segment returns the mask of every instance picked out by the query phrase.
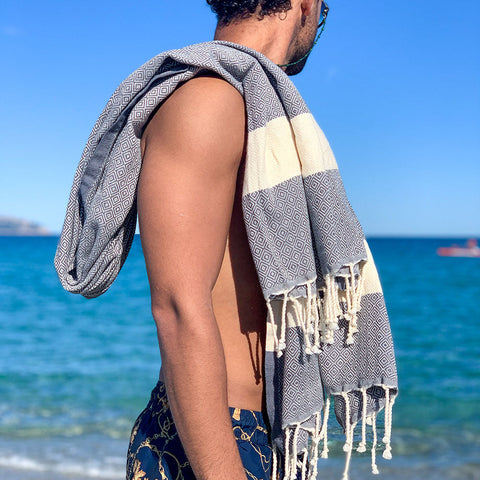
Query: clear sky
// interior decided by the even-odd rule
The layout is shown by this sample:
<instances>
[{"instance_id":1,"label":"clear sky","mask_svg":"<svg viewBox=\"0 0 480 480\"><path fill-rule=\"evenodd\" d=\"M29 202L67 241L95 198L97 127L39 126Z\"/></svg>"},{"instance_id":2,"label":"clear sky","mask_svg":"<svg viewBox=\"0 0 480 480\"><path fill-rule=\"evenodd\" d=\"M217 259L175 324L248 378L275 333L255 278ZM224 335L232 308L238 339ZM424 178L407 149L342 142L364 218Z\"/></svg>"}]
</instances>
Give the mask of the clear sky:
<instances>
[{"instance_id":1,"label":"clear sky","mask_svg":"<svg viewBox=\"0 0 480 480\"><path fill-rule=\"evenodd\" d=\"M407 2L388 0L330 0L330 13L324 34L311 56L304 71L294 80L331 144L344 180L347 194L367 235L397 235L480 236L480 28L480 0L419 0ZM67 200L77 163L94 122L117 85L131 72L151 57L165 50L212 39L216 20L204 0L167 1L128 0L64 1L0 0L0 214L36 221L57 233L61 228Z\"/></svg>"}]
</instances>

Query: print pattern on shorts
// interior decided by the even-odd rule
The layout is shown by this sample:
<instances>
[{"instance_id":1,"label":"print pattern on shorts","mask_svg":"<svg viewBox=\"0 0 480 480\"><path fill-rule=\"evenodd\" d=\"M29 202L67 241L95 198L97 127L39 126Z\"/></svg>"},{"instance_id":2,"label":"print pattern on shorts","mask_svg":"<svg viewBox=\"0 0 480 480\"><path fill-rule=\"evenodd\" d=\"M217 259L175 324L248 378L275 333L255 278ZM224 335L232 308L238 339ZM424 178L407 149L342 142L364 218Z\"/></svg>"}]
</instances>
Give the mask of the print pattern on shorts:
<instances>
[{"instance_id":1,"label":"print pattern on shorts","mask_svg":"<svg viewBox=\"0 0 480 480\"><path fill-rule=\"evenodd\" d=\"M164 384L160 381L152 392L150 402L137 419L132 430L127 458L127 480L195 480L194 474L179 438L170 410ZM261 413L248 410L235 409L231 408L232 427L247 477L252 480L270 480L271 472L272 451L268 438L268 432L262 418Z\"/></svg>"}]
</instances>

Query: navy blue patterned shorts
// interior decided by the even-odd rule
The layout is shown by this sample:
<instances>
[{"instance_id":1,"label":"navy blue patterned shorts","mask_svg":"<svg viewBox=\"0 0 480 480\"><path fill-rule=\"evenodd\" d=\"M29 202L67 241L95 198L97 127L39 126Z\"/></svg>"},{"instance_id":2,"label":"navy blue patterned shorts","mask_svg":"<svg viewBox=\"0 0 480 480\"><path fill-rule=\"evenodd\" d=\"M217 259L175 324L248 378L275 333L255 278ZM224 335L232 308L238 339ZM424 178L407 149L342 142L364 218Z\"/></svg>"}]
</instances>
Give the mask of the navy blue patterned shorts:
<instances>
[{"instance_id":1,"label":"navy blue patterned shorts","mask_svg":"<svg viewBox=\"0 0 480 480\"><path fill-rule=\"evenodd\" d=\"M151 395L150 402L135 422L131 436L127 459L127 480L196 480L177 433L169 407L166 392L165 386L162 382L158 382ZM270 480L271 472L272 451L268 438L268 432L261 412L230 408L233 429L246 475L247 480Z\"/></svg>"}]
</instances>

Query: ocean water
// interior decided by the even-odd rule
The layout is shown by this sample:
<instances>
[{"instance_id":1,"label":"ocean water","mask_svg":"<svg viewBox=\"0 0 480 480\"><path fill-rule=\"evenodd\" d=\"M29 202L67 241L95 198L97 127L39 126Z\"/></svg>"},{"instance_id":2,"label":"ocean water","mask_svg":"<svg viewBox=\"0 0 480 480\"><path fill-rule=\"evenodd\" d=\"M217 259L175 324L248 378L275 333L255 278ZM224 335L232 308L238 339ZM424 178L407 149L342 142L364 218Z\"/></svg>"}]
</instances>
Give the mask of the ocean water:
<instances>
[{"instance_id":1,"label":"ocean water","mask_svg":"<svg viewBox=\"0 0 480 480\"><path fill-rule=\"evenodd\" d=\"M129 258L111 289L100 298L89 300L64 292L60 286L52 263L57 241L55 237L24 238L2 237L0 241L0 478L53 480L122 479L130 430L136 417L144 407L157 378L160 362L155 327L150 313L148 284L139 239L135 239ZM466 239L370 238L369 242L380 274L392 326L399 370L400 394L394 407L393 426L393 460L385 461L378 450L380 472L388 479L480 479L480 259L437 257L436 247L462 242ZM343 466L342 437L338 428L331 435L330 460L320 460L318 479L340 479ZM360 480L371 478L369 455L354 453L350 478Z\"/></svg>"}]
</instances>

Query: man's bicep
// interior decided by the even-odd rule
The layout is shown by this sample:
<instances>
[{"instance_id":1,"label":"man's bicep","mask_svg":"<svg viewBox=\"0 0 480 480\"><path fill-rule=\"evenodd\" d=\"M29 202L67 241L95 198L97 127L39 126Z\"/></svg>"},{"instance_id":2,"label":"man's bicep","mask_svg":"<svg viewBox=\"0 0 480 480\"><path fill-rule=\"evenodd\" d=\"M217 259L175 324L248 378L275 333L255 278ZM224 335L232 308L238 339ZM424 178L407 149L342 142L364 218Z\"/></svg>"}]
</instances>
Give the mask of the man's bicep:
<instances>
[{"instance_id":1,"label":"man's bicep","mask_svg":"<svg viewBox=\"0 0 480 480\"><path fill-rule=\"evenodd\" d=\"M172 299L181 300L183 295L206 300L215 282L222 262L230 221L235 191L237 172L243 148L244 128L243 100L219 79L199 79L189 82L165 102L150 123L145 133L143 162L138 189L138 202L141 236L150 282L153 307L158 307ZM200 91L209 95L199 95Z\"/></svg>"}]
</instances>

